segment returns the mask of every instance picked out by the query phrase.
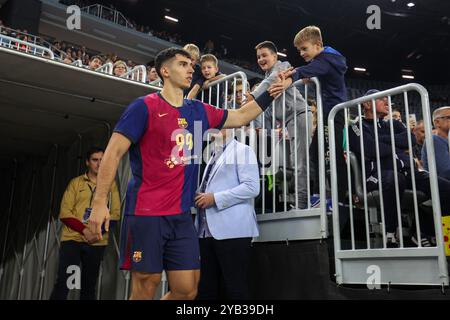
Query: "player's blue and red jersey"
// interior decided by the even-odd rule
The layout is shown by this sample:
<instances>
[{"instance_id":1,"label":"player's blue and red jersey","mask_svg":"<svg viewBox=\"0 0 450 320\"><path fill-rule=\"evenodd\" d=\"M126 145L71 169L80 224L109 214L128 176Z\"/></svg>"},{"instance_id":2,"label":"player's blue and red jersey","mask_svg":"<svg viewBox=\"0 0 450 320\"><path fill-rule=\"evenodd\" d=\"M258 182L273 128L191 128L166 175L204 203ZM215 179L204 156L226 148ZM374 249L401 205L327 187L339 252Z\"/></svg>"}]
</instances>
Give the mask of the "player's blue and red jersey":
<instances>
[{"instance_id":1,"label":"player's blue and red jersey","mask_svg":"<svg viewBox=\"0 0 450 320\"><path fill-rule=\"evenodd\" d=\"M157 92L144 97L140 97L131 103L122 115L114 130L128 138L132 143L129 150L130 163L133 177L129 183L127 191L125 214L140 216L157 216L178 214L189 211L193 204L198 174L198 164L202 154L202 146L203 136L206 131L213 128L221 129L227 118L227 112L196 100L184 100L183 106L179 107L172 106Z\"/></svg>"}]
</instances>

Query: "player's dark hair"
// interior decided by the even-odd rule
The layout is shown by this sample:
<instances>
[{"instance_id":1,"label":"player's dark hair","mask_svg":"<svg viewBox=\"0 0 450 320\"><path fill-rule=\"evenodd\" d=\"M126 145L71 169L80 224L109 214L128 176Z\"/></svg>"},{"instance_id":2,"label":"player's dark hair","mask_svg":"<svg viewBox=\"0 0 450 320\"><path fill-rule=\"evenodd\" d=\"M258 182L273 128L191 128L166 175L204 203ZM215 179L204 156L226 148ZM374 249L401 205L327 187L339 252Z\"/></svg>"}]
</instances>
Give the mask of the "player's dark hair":
<instances>
[{"instance_id":1,"label":"player's dark hair","mask_svg":"<svg viewBox=\"0 0 450 320\"><path fill-rule=\"evenodd\" d=\"M160 70L163 64L167 61L173 58L178 54L190 59L191 59L191 55L186 50L178 48L172 47L163 50L156 55L155 60L155 67L157 72L160 79L163 79L162 74L161 76Z\"/></svg>"},{"instance_id":2,"label":"player's dark hair","mask_svg":"<svg viewBox=\"0 0 450 320\"><path fill-rule=\"evenodd\" d=\"M104 154L104 149L100 147L94 146L90 147L86 153L86 160L89 161L92 155L92 154L100 152L103 152Z\"/></svg>"}]
</instances>

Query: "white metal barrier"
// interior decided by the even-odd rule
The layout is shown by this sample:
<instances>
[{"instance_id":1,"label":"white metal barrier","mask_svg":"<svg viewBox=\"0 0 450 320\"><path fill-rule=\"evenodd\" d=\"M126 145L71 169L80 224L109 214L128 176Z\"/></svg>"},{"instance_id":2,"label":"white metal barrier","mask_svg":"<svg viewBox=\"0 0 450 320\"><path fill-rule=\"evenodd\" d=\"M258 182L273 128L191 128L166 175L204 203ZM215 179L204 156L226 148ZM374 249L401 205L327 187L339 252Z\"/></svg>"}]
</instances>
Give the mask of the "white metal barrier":
<instances>
[{"instance_id":1,"label":"white metal barrier","mask_svg":"<svg viewBox=\"0 0 450 320\"><path fill-rule=\"evenodd\" d=\"M145 83L147 78L147 70L145 66L144 65L140 65L135 67L134 68L121 76L123 78L125 78L131 80L140 82Z\"/></svg>"},{"instance_id":2,"label":"white metal barrier","mask_svg":"<svg viewBox=\"0 0 450 320\"><path fill-rule=\"evenodd\" d=\"M15 38L0 34L0 46L19 51L35 55L36 56L40 56L54 60L54 53L49 49L29 42L21 40Z\"/></svg>"},{"instance_id":3,"label":"white metal barrier","mask_svg":"<svg viewBox=\"0 0 450 320\"><path fill-rule=\"evenodd\" d=\"M77 67L82 67L83 65L82 61L80 60L76 60L70 65L79 66Z\"/></svg>"},{"instance_id":4,"label":"white metal barrier","mask_svg":"<svg viewBox=\"0 0 450 320\"><path fill-rule=\"evenodd\" d=\"M97 17L102 19L110 21L116 24L122 25L129 28L133 28L133 27L123 15L122 13L118 11L99 4L96 4L85 7L82 8L81 11Z\"/></svg>"},{"instance_id":5,"label":"white metal barrier","mask_svg":"<svg viewBox=\"0 0 450 320\"><path fill-rule=\"evenodd\" d=\"M325 154L323 116L320 84L317 78L312 78L311 82L305 83L301 80L295 83L273 102L272 108L268 112L272 118L268 123L271 127L270 144L272 150L276 150L278 142L281 161L278 170L276 161L272 162L269 172L275 173L272 177L270 174L262 175L262 195L263 203L262 214L258 216L260 231L260 236L257 241L305 240L326 238L328 234L326 207ZM311 125L313 117L308 107L305 111L299 111L295 108L287 111L288 99L292 99L294 107L303 102L307 105L311 85L315 86L317 109L316 113L317 119L317 145L311 146ZM317 197L320 201L313 207L310 202L313 196L310 184L313 175L318 177ZM282 108L281 130L282 134L280 140L275 129L276 108ZM271 189L271 198L272 208L268 210L265 207L268 189ZM311 168L311 155L310 147L317 152L315 168ZM287 149L287 140L286 129L288 129L289 143L295 145ZM297 87L304 83L304 91L300 92ZM264 133L267 121L262 121L262 130ZM266 182L272 183L272 188L266 188ZM301 206L299 196L304 197ZM290 157L291 163L287 167L287 161ZM288 113L291 113L291 119L288 119ZM298 150L303 143L303 150ZM276 205L281 198L281 205ZM263 142L262 149L267 148ZM288 149L292 155L287 156ZM273 181L267 181L270 177ZM277 179L280 183L277 187ZM290 191L289 185L293 186ZM290 171L290 178L287 176ZM290 94L290 98L286 96Z\"/></svg>"},{"instance_id":6,"label":"white metal barrier","mask_svg":"<svg viewBox=\"0 0 450 320\"><path fill-rule=\"evenodd\" d=\"M344 142L335 139L335 118L338 112L345 112L345 132L344 137L346 144L344 151L347 160L348 204L333 205L333 226L336 270L336 283L341 284L371 284L448 285L448 276L441 224L441 207L439 193L447 190L447 186L438 181L435 162L428 92L423 86L413 83L369 95L336 105L330 113L329 118L331 162L332 198L333 204L338 202L338 189L336 155L336 145ZM415 168L412 149L414 142L409 120L405 127L392 120L392 97L399 94L403 97L406 119L409 119L408 93L420 94L425 131L425 136L429 167L429 179ZM429 246L422 236L427 225L434 230L436 243ZM387 227L397 226L397 240L387 239ZM431 206L427 213L434 218L433 223L426 223L426 202L431 195ZM350 225L350 241L345 239L344 228L347 213ZM349 126L349 116L352 111L358 115L353 124ZM404 223L408 217L415 222L415 228ZM387 106L389 119L385 121L381 116ZM364 221L364 227L356 228L356 222L359 218ZM418 245L405 241L415 235ZM363 234L358 242L356 233ZM371 277L375 269L376 277ZM363 118L363 110L367 116Z\"/></svg>"},{"instance_id":7,"label":"white metal barrier","mask_svg":"<svg viewBox=\"0 0 450 320\"><path fill-rule=\"evenodd\" d=\"M302 96L297 86L303 84L300 80L273 102L273 106L260 116L259 127L255 128L255 121L235 132L241 142L249 144L255 151L261 166L261 194L254 202L260 229L260 236L256 241L275 241L317 239L327 238L326 195L325 172L324 132L320 86L319 81L315 78L309 83L305 84L305 90ZM237 72L209 84L207 89L201 92L201 100L218 107L234 109L239 108L247 90L247 79L244 73ZM318 153L316 161L318 173L318 191L320 203L313 207L310 201L313 195L310 186L310 180L313 176L313 169L310 164L310 153L309 149L311 141L312 117L308 107L302 106L308 98L308 90L312 85L316 86L318 129L317 149ZM280 128L277 128L276 119L280 121ZM239 93L237 89L239 80L240 87Z\"/></svg>"},{"instance_id":8,"label":"white metal barrier","mask_svg":"<svg viewBox=\"0 0 450 320\"><path fill-rule=\"evenodd\" d=\"M95 71L100 72L111 75L113 74L113 63L109 62L96 69Z\"/></svg>"}]
</instances>

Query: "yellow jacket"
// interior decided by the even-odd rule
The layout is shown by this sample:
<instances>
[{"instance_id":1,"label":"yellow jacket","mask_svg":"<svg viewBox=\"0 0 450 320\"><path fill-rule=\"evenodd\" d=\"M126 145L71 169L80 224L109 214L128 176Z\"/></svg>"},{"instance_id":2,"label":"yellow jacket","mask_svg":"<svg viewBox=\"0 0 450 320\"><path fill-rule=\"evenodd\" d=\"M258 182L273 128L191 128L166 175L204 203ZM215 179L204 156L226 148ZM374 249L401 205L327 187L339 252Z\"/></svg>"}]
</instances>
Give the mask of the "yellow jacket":
<instances>
[{"instance_id":1,"label":"yellow jacket","mask_svg":"<svg viewBox=\"0 0 450 320\"><path fill-rule=\"evenodd\" d=\"M72 179L66 189L62 199L59 218L61 219L68 218L75 218L81 222L86 209L91 207L96 184L88 178L87 174L82 175ZM110 206L111 221L115 220L116 221L120 220L120 199L118 189L116 184L114 181L110 191ZM68 241L87 242L82 234L70 228L64 224L63 227L61 237L61 241ZM91 245L98 246L106 246L108 242L108 234L105 233L102 240Z\"/></svg>"}]
</instances>

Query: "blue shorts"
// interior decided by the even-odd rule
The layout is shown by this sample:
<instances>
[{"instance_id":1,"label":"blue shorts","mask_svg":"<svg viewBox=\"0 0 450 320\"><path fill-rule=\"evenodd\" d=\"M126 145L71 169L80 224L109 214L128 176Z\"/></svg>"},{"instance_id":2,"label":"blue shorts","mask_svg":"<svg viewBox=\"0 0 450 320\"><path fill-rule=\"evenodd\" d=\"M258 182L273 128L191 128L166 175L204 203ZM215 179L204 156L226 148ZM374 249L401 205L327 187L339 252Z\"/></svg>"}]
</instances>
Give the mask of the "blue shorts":
<instances>
[{"instance_id":1,"label":"blue shorts","mask_svg":"<svg viewBox=\"0 0 450 320\"><path fill-rule=\"evenodd\" d=\"M198 238L196 234L191 214L189 213L182 213L182 214L163 216L125 216L123 221L120 244L120 269L142 272L155 273L160 273L164 270L189 270L200 269L200 258Z\"/></svg>"}]
</instances>

